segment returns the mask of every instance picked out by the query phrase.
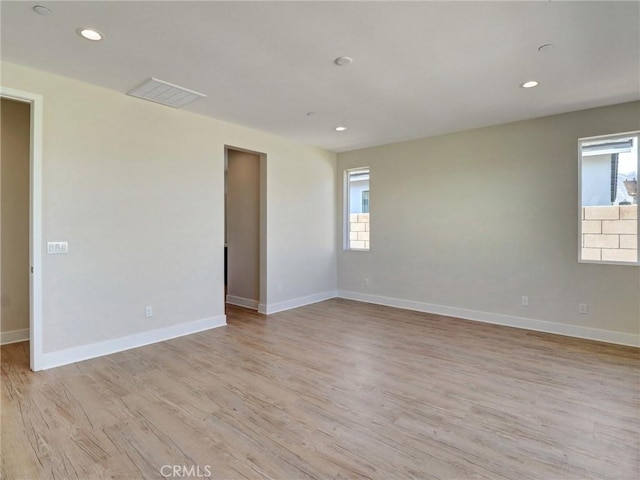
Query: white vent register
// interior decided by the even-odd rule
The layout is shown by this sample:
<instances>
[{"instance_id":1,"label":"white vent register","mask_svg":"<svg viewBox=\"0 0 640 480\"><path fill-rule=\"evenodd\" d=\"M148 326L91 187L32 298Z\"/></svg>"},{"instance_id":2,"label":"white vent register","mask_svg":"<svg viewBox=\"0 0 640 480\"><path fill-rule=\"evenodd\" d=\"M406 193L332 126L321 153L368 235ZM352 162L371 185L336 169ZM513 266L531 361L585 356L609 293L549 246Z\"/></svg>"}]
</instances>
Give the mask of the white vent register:
<instances>
[{"instance_id":1,"label":"white vent register","mask_svg":"<svg viewBox=\"0 0 640 480\"><path fill-rule=\"evenodd\" d=\"M128 95L158 103L175 108L179 108L189 103L202 98L206 98L207 95L191 90L154 78L149 79L127 93Z\"/></svg>"}]
</instances>

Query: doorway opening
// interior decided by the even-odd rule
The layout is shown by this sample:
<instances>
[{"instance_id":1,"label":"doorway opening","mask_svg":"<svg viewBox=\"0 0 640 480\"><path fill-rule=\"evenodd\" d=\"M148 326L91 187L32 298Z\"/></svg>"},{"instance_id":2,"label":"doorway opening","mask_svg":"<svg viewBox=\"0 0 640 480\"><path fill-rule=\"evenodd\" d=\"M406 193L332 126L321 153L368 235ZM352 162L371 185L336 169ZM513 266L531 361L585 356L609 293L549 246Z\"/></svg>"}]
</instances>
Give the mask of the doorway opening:
<instances>
[{"instance_id":1,"label":"doorway opening","mask_svg":"<svg viewBox=\"0 0 640 480\"><path fill-rule=\"evenodd\" d=\"M2 305L0 317L0 343L5 344L29 341L28 345L29 367L34 371L42 369L42 288L41 284L42 244L42 96L7 88L0 87L2 126L0 207L1 211L0 234L0 261L1 265L0 284Z\"/></svg>"},{"instance_id":2,"label":"doorway opening","mask_svg":"<svg viewBox=\"0 0 640 480\"><path fill-rule=\"evenodd\" d=\"M225 303L261 311L266 299L265 282L266 274L266 244L265 240L266 210L265 206L266 180L266 154L230 146L225 146Z\"/></svg>"}]
</instances>

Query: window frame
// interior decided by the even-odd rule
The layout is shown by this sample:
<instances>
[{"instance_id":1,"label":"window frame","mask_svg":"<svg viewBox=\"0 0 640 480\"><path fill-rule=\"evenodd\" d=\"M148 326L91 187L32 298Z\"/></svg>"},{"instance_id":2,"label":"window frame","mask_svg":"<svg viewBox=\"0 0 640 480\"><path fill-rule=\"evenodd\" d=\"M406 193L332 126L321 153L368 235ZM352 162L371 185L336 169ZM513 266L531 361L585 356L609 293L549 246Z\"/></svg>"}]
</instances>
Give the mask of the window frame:
<instances>
[{"instance_id":1,"label":"window frame","mask_svg":"<svg viewBox=\"0 0 640 480\"><path fill-rule=\"evenodd\" d=\"M343 251L365 252L369 252L371 248L370 239L369 242L369 248L352 248L350 245L350 209L351 211L350 178L351 174L361 172L367 172L369 176L369 182L371 180L371 168L368 166L360 166L362 167L348 168L343 171ZM372 186L369 183L369 193ZM370 207L368 213L370 216Z\"/></svg>"},{"instance_id":2,"label":"window frame","mask_svg":"<svg viewBox=\"0 0 640 480\"><path fill-rule=\"evenodd\" d=\"M636 221L636 230L637 240L636 244L638 253L636 262L626 261L600 260L583 259L583 207L584 209L583 200L583 162L582 145L586 142L609 139L614 139L622 137L636 137L636 139L634 147L636 151L636 179L640 171L640 130L632 131L579 138L577 143L578 157L578 258L578 264L585 264L613 265L624 266L640 266L640 217ZM640 203L636 203L637 207L640 213Z\"/></svg>"},{"instance_id":3,"label":"window frame","mask_svg":"<svg viewBox=\"0 0 640 480\"><path fill-rule=\"evenodd\" d=\"M370 213L369 208L369 194L370 190L364 190L366 191L362 191L362 200L361 198L363 214L364 213ZM366 204L366 209L365 207Z\"/></svg>"}]
</instances>

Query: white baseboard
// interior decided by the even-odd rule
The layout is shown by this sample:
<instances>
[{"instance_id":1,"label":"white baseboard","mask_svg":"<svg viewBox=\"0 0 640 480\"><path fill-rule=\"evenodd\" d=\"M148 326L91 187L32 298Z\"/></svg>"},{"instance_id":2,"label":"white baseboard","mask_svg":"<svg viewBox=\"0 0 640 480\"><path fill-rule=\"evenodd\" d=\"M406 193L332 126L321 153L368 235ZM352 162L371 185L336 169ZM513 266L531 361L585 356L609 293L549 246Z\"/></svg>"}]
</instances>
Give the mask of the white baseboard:
<instances>
[{"instance_id":1,"label":"white baseboard","mask_svg":"<svg viewBox=\"0 0 640 480\"><path fill-rule=\"evenodd\" d=\"M22 329L3 332L0 332L0 345L4 345L26 341L30 340L30 331L27 327L27 329Z\"/></svg>"},{"instance_id":2,"label":"white baseboard","mask_svg":"<svg viewBox=\"0 0 640 480\"><path fill-rule=\"evenodd\" d=\"M347 299L429 313L500 325L568 336L636 347L640 346L640 335L553 322L500 314L464 309L381 296L348 291L338 291L338 297Z\"/></svg>"},{"instance_id":3,"label":"white baseboard","mask_svg":"<svg viewBox=\"0 0 640 480\"><path fill-rule=\"evenodd\" d=\"M143 332L123 337L48 353L42 353L41 369L48 369L106 355L163 341L226 325L226 315L220 315L215 317L197 320L181 324Z\"/></svg>"},{"instance_id":4,"label":"white baseboard","mask_svg":"<svg viewBox=\"0 0 640 480\"><path fill-rule=\"evenodd\" d=\"M255 300L230 295L226 295L226 303L255 310L258 310L259 302Z\"/></svg>"},{"instance_id":5,"label":"white baseboard","mask_svg":"<svg viewBox=\"0 0 640 480\"><path fill-rule=\"evenodd\" d=\"M258 309L258 313L271 314L307 305L323 301L337 297L337 291L329 291L302 297L300 297L285 301L271 304L259 304Z\"/></svg>"}]
</instances>

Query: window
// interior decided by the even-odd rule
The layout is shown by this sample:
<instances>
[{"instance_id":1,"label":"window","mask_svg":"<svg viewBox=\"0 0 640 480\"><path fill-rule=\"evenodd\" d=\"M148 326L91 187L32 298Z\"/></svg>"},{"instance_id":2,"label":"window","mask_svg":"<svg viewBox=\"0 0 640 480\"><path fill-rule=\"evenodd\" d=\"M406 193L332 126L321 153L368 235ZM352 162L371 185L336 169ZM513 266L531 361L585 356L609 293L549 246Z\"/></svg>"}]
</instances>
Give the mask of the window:
<instances>
[{"instance_id":1,"label":"window","mask_svg":"<svg viewBox=\"0 0 640 480\"><path fill-rule=\"evenodd\" d=\"M370 246L370 239L369 188L370 171L368 167L363 167L355 169L350 169L345 171L345 194L344 198L345 212L345 249L356 250L369 250Z\"/></svg>"},{"instance_id":2,"label":"window","mask_svg":"<svg viewBox=\"0 0 640 480\"><path fill-rule=\"evenodd\" d=\"M638 208L639 132L579 139L580 207L580 262L627 264L639 265L638 248Z\"/></svg>"},{"instance_id":3,"label":"window","mask_svg":"<svg viewBox=\"0 0 640 480\"><path fill-rule=\"evenodd\" d=\"M362 192L362 213L369 213L369 190L367 190Z\"/></svg>"}]
</instances>

